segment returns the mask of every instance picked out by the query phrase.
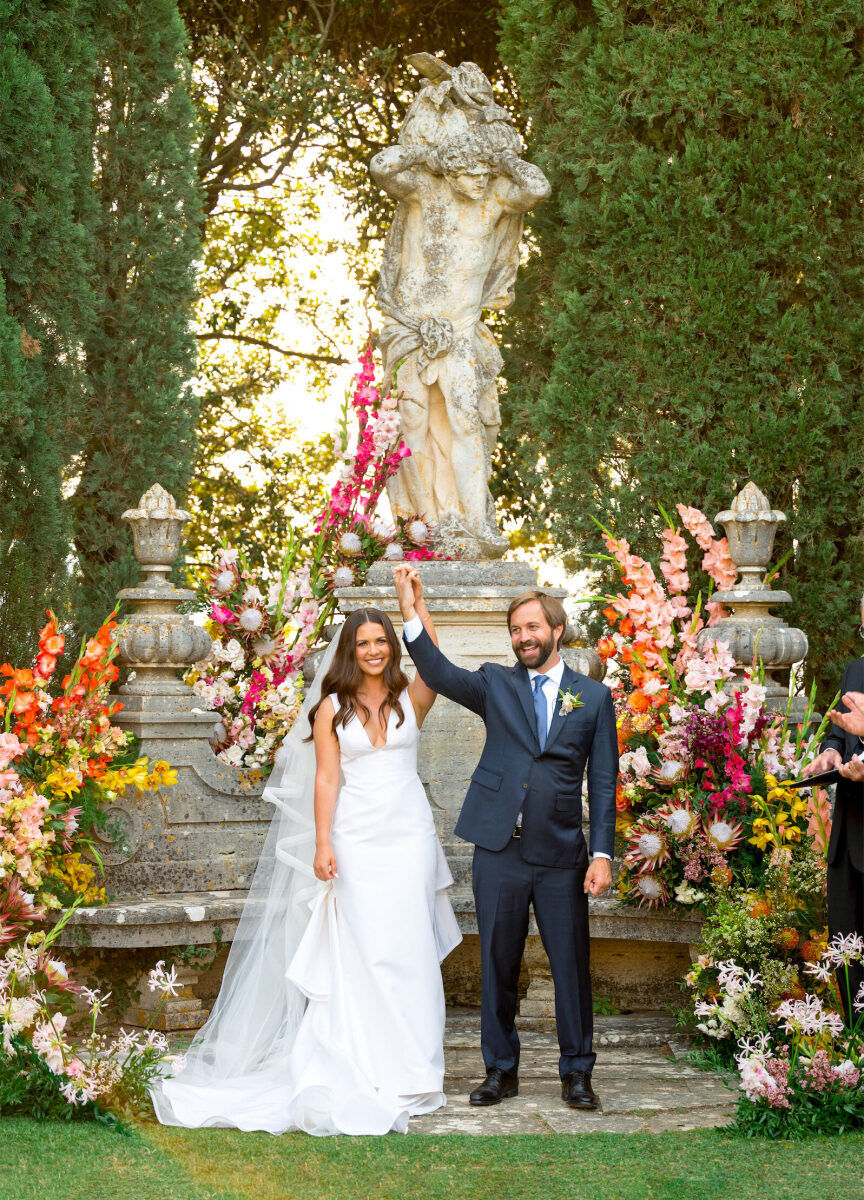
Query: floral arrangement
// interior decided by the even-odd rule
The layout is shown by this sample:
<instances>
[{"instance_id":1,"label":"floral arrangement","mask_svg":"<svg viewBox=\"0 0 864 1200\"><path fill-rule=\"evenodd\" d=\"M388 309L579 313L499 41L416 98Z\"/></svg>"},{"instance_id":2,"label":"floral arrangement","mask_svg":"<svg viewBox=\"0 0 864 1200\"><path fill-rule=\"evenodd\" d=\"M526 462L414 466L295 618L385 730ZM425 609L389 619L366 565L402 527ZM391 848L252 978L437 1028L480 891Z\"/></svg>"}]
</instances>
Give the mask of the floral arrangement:
<instances>
[{"instance_id":1,"label":"floral arrangement","mask_svg":"<svg viewBox=\"0 0 864 1200\"><path fill-rule=\"evenodd\" d=\"M708 638L700 650L697 636L725 615L720 603L689 599L688 542L664 512L659 577L650 563L632 552L627 542L604 530L606 545L621 574L625 590L605 598L608 629L598 641L600 657L617 665L615 697L621 756L617 797L618 827L626 842L618 893L625 902L650 907L705 904L710 893L760 876L775 850L804 850L825 824L824 798L800 795L787 786L822 735L811 727L812 699L801 725L793 728L787 714L769 711L761 668L756 664L739 679L726 643ZM702 552L701 566L720 589L731 587L737 575L725 539L717 539L709 522L699 510L678 504L682 524Z\"/></svg>"},{"instance_id":2,"label":"floral arrangement","mask_svg":"<svg viewBox=\"0 0 864 1200\"><path fill-rule=\"evenodd\" d=\"M696 1005L696 1014L704 1019L698 1027L714 1038L735 1040L734 1060L742 1092L737 1121L738 1131L778 1137L839 1133L864 1127L864 984L851 1002L852 1020L847 1023L836 1007L836 977L848 982L850 964L864 962L864 940L859 935L836 936L827 947L815 947L806 968L813 991L805 991L799 984L780 1001L767 999L772 987L757 971L744 969L736 960L716 961L709 955L702 956L690 977L691 985L702 989L710 979L709 994Z\"/></svg>"},{"instance_id":3,"label":"floral arrangement","mask_svg":"<svg viewBox=\"0 0 864 1200\"><path fill-rule=\"evenodd\" d=\"M109 702L108 692L118 673L113 661L117 651L113 616L83 646L69 673L57 684L55 676L65 645L64 635L58 633L55 616L49 611L49 619L39 636L39 650L31 668L0 665L0 717L4 723L0 739L0 945L14 940L35 920L80 898L89 903L103 902L106 894L98 882L98 854L92 838L95 830L106 829L110 836L110 802L128 786L155 789L177 781L167 762L152 763L136 754L130 735L110 722L120 703Z\"/></svg>"},{"instance_id":4,"label":"floral arrangement","mask_svg":"<svg viewBox=\"0 0 864 1200\"><path fill-rule=\"evenodd\" d=\"M394 397L382 398L369 345L360 356L360 366L342 409L335 443L341 466L327 503L316 520L312 539L293 538L278 572L254 571L235 548L223 548L206 574L199 596L214 644L210 657L184 676L206 707L217 713L212 742L217 758L231 765L269 771L279 747L302 705L302 667L337 607L334 590L360 582L374 560L433 559L429 526L420 516L391 526L374 514L387 481L410 451L399 436L399 418ZM359 429L354 446L350 447L348 425L352 411Z\"/></svg>"},{"instance_id":5,"label":"floral arrangement","mask_svg":"<svg viewBox=\"0 0 864 1200\"><path fill-rule=\"evenodd\" d=\"M58 1116L70 1119L104 1119L104 1113L118 1115L148 1108L147 1085L157 1075L182 1069L183 1057L169 1055L167 1038L152 1027L167 996L177 994L178 984L174 968L167 972L162 961L149 973L148 987L162 996L146 1030L122 1030L111 1040L96 1027L111 996L72 982L64 963L51 954L51 947L71 915L71 908L49 933L31 933L6 951L0 962L0 1114L21 1113L30 1116ZM86 1027L83 1037L73 1038L72 1028L76 1018Z\"/></svg>"}]
</instances>

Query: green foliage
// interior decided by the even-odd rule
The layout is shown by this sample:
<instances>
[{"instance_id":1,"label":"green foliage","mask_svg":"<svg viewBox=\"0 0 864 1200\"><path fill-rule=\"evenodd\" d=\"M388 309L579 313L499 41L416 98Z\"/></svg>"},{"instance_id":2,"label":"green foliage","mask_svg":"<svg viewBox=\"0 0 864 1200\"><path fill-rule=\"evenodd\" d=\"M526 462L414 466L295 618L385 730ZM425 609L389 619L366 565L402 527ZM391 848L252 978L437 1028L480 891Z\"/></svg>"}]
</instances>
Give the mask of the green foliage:
<instances>
[{"instance_id":1,"label":"green foliage","mask_svg":"<svg viewBox=\"0 0 864 1200\"><path fill-rule=\"evenodd\" d=\"M864 1088L841 1088L815 1092L796 1078L792 1085L788 1108L772 1108L765 1101L752 1102L742 1095L739 1099L734 1131L746 1138L764 1138L786 1141L799 1141L819 1136L833 1136L855 1132L864 1128Z\"/></svg>"},{"instance_id":2,"label":"green foliage","mask_svg":"<svg viewBox=\"0 0 864 1200\"><path fill-rule=\"evenodd\" d=\"M7 1117L17 1115L44 1120L48 1119L68 1121L97 1121L117 1130L120 1126L116 1118L102 1111L90 1100L81 1105L69 1105L59 1090L68 1081L54 1073L26 1039L17 1034L11 1034L9 1051L0 1054L0 1115Z\"/></svg>"},{"instance_id":3,"label":"green foliage","mask_svg":"<svg viewBox=\"0 0 864 1200\"><path fill-rule=\"evenodd\" d=\"M49 601L59 605L66 587L69 530L62 495L63 476L75 450L80 409L87 389L79 352L92 310L88 224L92 210L90 154L90 102L94 61L80 0L63 0L51 6L27 0L4 0L0 5L0 224L0 660L27 661Z\"/></svg>"},{"instance_id":4,"label":"green foliage","mask_svg":"<svg viewBox=\"0 0 864 1200\"><path fill-rule=\"evenodd\" d=\"M189 97L185 34L174 0L115 0L93 6L94 34L99 62L93 151L98 209L93 231L95 315L83 347L89 391L85 408L77 414L81 440L74 468L76 479L70 505L77 570L73 610L78 627L95 627L113 607L116 591L137 579L138 570L120 516L157 480L182 501L191 473L196 447L194 428L198 404L187 383L194 367L194 340L189 327L195 291L193 266L200 251L200 208L194 148L194 114Z\"/></svg>"},{"instance_id":5,"label":"green foliage","mask_svg":"<svg viewBox=\"0 0 864 1200\"><path fill-rule=\"evenodd\" d=\"M859 653L854 636L864 562L859 434L864 408L861 389L862 225L860 185L864 31L859 3L845 0L812 5L704 0L504 0L502 57L514 73L531 135L530 155L551 178L553 197L531 220L535 252L520 279L515 308L506 322L505 458L524 463L521 514L537 527L547 524L575 561L596 546L593 516L637 543L661 526L656 504L689 503L714 516L751 477L789 519L774 551L778 558L795 545L779 581L795 598L784 616L809 634L811 668L829 696L845 660Z\"/></svg>"}]
</instances>

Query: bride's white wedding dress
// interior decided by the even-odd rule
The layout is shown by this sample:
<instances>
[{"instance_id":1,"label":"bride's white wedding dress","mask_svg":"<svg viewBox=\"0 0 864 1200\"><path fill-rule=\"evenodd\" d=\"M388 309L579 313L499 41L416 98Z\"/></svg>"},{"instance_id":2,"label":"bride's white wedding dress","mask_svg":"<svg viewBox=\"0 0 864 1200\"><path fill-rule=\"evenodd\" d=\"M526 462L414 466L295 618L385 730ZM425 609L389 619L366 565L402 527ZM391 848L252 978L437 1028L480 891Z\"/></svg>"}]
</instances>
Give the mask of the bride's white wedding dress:
<instances>
[{"instance_id":1,"label":"bride's white wedding dress","mask_svg":"<svg viewBox=\"0 0 864 1200\"><path fill-rule=\"evenodd\" d=\"M416 765L419 728L407 689L401 696L404 721L389 713L386 744L376 749L356 715L338 733L343 780L330 833L339 877L306 890L311 916L287 968L285 987L298 989L307 1002L289 1048L280 1046L282 1069L273 1072L263 1060L253 1072L187 1083L182 1073L158 1084L152 1098L162 1123L190 1126L226 1126L277 1133L296 1128L315 1135L405 1132L410 1117L445 1105L443 1043L445 1008L439 962L462 940L446 890L452 881Z\"/></svg>"}]
</instances>

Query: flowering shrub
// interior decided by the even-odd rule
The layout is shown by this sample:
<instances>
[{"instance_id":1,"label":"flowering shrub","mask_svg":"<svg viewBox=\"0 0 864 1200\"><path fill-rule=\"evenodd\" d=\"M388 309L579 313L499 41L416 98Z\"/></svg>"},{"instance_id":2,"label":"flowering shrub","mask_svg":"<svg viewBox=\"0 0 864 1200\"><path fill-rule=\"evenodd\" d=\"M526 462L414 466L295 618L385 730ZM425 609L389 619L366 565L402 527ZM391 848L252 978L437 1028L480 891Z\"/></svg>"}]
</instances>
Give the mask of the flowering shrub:
<instances>
[{"instance_id":1,"label":"flowering shrub","mask_svg":"<svg viewBox=\"0 0 864 1200\"><path fill-rule=\"evenodd\" d=\"M155 1029L127 1032L123 1029L112 1039L97 1030L97 1022L112 993L103 994L71 981L63 961L53 957L50 948L68 918L68 912L49 934L29 934L0 958L0 1113L91 1120L106 1112L116 1115L147 1107L147 1083L167 1069L181 1070L182 1059L169 1055L167 1038ZM161 992L162 1000L177 993L176 973L160 963L149 974L149 989ZM71 1032L75 1013L84 1013L87 1027L83 1037L74 1038ZM151 1026L161 1009L161 1003L153 1014Z\"/></svg>"},{"instance_id":2,"label":"flowering shrub","mask_svg":"<svg viewBox=\"0 0 864 1200\"><path fill-rule=\"evenodd\" d=\"M146 757L137 757L128 734L110 722L120 705L108 702L108 689L117 677L115 621L110 618L84 646L68 674L55 686L55 673L65 642L50 611L48 624L40 631L39 650L31 669L0 665L0 713L5 729L0 735L0 945L14 939L33 921L79 897L92 904L104 900L104 892L98 882L93 831L110 828L110 802L129 785L153 789L175 782L176 777L165 762L150 764Z\"/></svg>"},{"instance_id":3,"label":"flowering shrub","mask_svg":"<svg viewBox=\"0 0 864 1200\"><path fill-rule=\"evenodd\" d=\"M864 1037L861 1030L864 1011L864 984L853 1002L854 1021L850 1028L825 999L812 992L785 999L763 1017L755 1016L763 981L756 972L745 972L732 960L715 965L719 993L713 1004L703 1000L696 1009L711 1022L742 1024L739 1014L750 1007L754 1033L738 1039L735 1060L743 1096L739 1106L737 1125L741 1132L784 1137L836 1133L864 1127ZM864 961L864 938L853 935L834 938L818 959L807 966L817 985L827 985L829 994L835 972L848 972L849 963Z\"/></svg>"},{"instance_id":4,"label":"flowering shrub","mask_svg":"<svg viewBox=\"0 0 864 1200\"><path fill-rule=\"evenodd\" d=\"M429 526L419 517L391 526L374 514L386 483L410 451L400 439L395 397L380 401L371 346L362 352L352 392L346 397L335 442L341 465L328 502L316 521L311 540L294 539L277 573L252 570L235 548L222 548L206 575L200 595L214 645L209 659L184 676L206 707L218 713L213 735L214 752L227 764L268 770L301 705L302 665L335 611L334 589L361 582L372 563L382 557L392 561L432 558ZM348 430L349 411L354 413L359 428L355 447L350 449Z\"/></svg>"},{"instance_id":5,"label":"flowering shrub","mask_svg":"<svg viewBox=\"0 0 864 1200\"><path fill-rule=\"evenodd\" d=\"M606 599L609 629L597 642L602 659L617 664L615 695L621 757L617 796L618 828L627 840L618 892L626 902L646 906L707 904L710 893L761 876L773 849L807 849L824 814L824 802L792 791L784 781L798 772L823 730L810 731L811 704L799 729L792 728L787 714L769 711L761 670L756 664L740 679L735 677L735 662L725 642L709 639L700 651L697 635L725 615L717 601L688 598L687 541L667 517L658 575L650 563L632 553L627 542L605 531L605 542L621 572L624 590ZM717 539L709 522L698 510L678 504L682 524L702 552L701 566L721 589L731 587L737 575L725 539Z\"/></svg>"}]
</instances>

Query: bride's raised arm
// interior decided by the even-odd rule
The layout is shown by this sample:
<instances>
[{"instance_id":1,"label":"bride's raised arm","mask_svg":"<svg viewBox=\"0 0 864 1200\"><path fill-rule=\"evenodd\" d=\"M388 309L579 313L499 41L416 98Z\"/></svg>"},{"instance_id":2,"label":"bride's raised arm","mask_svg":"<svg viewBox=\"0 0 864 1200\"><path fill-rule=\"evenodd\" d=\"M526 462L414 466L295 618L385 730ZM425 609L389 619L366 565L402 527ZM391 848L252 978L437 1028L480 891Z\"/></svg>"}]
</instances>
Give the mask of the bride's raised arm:
<instances>
[{"instance_id":1,"label":"bride's raised arm","mask_svg":"<svg viewBox=\"0 0 864 1200\"><path fill-rule=\"evenodd\" d=\"M425 603L422 581L416 569L408 564L401 564L394 568L394 581L399 601L403 624L415 618L419 618L434 644L438 645L437 631ZM417 671L409 686L409 692L418 722L418 726L422 726L423 720L435 701L437 693L427 686Z\"/></svg>"}]
</instances>

